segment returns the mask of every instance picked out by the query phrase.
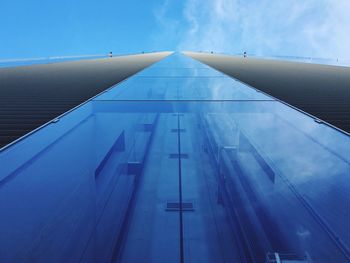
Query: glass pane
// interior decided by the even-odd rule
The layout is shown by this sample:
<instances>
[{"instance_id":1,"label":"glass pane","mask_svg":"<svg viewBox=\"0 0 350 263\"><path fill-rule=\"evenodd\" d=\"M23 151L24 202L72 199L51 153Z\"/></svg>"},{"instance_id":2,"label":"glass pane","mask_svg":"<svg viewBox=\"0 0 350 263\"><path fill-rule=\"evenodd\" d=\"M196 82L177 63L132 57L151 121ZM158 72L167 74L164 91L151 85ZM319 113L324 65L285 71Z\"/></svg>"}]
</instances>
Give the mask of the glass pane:
<instances>
[{"instance_id":1,"label":"glass pane","mask_svg":"<svg viewBox=\"0 0 350 263\"><path fill-rule=\"evenodd\" d=\"M98 100L273 100L273 98L267 96L258 91L243 84L223 74L189 58L177 54L175 54L144 70L127 80L97 97ZM177 67L171 66L174 62ZM179 65L183 65L183 68L179 68Z\"/></svg>"}]
</instances>

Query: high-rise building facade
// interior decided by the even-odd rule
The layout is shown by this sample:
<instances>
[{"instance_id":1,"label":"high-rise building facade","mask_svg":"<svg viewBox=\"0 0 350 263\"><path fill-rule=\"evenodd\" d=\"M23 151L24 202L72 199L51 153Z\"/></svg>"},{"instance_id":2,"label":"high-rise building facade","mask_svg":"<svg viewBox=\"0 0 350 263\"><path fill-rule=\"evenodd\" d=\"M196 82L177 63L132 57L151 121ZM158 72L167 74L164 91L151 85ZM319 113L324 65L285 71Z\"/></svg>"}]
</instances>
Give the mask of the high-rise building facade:
<instances>
[{"instance_id":1,"label":"high-rise building facade","mask_svg":"<svg viewBox=\"0 0 350 263\"><path fill-rule=\"evenodd\" d=\"M0 262L237 262L350 262L350 226L349 222L350 184L350 136L330 126L321 124L313 118L258 90L253 88L183 54L174 53L103 92L27 136L0 151Z\"/></svg>"}]
</instances>

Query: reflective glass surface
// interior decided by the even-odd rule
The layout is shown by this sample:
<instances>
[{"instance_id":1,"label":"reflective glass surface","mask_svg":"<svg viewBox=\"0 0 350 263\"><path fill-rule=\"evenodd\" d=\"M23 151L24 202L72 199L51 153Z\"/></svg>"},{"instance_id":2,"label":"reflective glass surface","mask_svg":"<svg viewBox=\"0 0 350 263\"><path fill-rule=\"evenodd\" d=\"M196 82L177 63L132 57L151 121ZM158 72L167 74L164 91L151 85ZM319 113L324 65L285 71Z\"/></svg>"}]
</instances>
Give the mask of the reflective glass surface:
<instances>
[{"instance_id":1,"label":"reflective glass surface","mask_svg":"<svg viewBox=\"0 0 350 263\"><path fill-rule=\"evenodd\" d=\"M343 134L249 87L181 54L173 54L107 91L0 153L0 262L270 262L348 262L350 258L350 226L349 222L350 184L350 138Z\"/></svg>"}]
</instances>

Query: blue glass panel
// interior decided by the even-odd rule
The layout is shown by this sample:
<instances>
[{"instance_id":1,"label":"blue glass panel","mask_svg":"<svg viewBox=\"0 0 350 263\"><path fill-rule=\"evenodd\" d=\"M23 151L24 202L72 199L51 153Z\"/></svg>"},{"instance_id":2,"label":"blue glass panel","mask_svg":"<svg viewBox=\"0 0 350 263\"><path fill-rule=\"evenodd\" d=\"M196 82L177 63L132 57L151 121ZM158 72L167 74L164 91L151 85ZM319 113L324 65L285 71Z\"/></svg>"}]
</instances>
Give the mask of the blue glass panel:
<instances>
[{"instance_id":1,"label":"blue glass panel","mask_svg":"<svg viewBox=\"0 0 350 263\"><path fill-rule=\"evenodd\" d=\"M113 88L6 149L0 153L0 208L2 212L0 220L0 259L4 262L268 262L349 262L350 228L349 221L350 183L347 177L350 173L350 137L236 81L224 76L212 78L216 72L196 76L193 68L210 71L214 70L175 54ZM174 87L163 81L171 71ZM155 89L149 99L142 99L150 87ZM214 79L222 79L222 86L215 91ZM204 87L207 93L195 93L196 85ZM123 97L117 90L123 90L128 96ZM174 65L185 70L175 70Z\"/></svg>"},{"instance_id":2,"label":"blue glass panel","mask_svg":"<svg viewBox=\"0 0 350 263\"><path fill-rule=\"evenodd\" d=\"M273 100L272 98L265 95L253 88L247 86L222 74L191 59L177 54L175 54L142 71L131 78L104 93L96 98L98 100ZM177 68L172 66L166 67L167 64L172 64L177 63ZM181 64L187 65L187 67L179 68Z\"/></svg>"}]
</instances>

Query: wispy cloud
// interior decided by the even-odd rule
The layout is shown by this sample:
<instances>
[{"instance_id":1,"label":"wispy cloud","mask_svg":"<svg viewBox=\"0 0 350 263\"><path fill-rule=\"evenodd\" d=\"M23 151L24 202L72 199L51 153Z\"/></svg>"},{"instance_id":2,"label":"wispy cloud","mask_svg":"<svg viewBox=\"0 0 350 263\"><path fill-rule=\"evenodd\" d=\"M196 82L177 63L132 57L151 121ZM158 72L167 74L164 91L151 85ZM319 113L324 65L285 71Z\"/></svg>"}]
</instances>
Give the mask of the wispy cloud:
<instances>
[{"instance_id":1,"label":"wispy cloud","mask_svg":"<svg viewBox=\"0 0 350 263\"><path fill-rule=\"evenodd\" d=\"M344 0L236 0L187 0L183 8L181 18L164 25L164 29L176 27L176 31L178 35L178 50L211 50L225 52L236 53L245 51L260 55L287 55L321 57L331 57L350 58L350 17L347 12L350 8L350 0Z\"/></svg>"},{"instance_id":2,"label":"wispy cloud","mask_svg":"<svg viewBox=\"0 0 350 263\"><path fill-rule=\"evenodd\" d=\"M225 51L232 50L232 48L239 37L239 18L237 15L239 12L239 5L237 0L218 0L214 1L204 0L205 1L197 0L188 0L183 13L184 18L187 22L188 28L184 32L182 40L179 44L179 49L184 50L188 49L201 50L208 50Z\"/></svg>"},{"instance_id":3,"label":"wispy cloud","mask_svg":"<svg viewBox=\"0 0 350 263\"><path fill-rule=\"evenodd\" d=\"M173 15L174 1L170 0L166 0L153 11L154 16L158 24L158 28L155 33L150 36L153 43L154 48L158 50L162 50L166 49L173 50L174 48L174 43L180 43L181 30L183 30L183 23L184 21L181 14L176 14L176 16Z\"/></svg>"}]
</instances>

